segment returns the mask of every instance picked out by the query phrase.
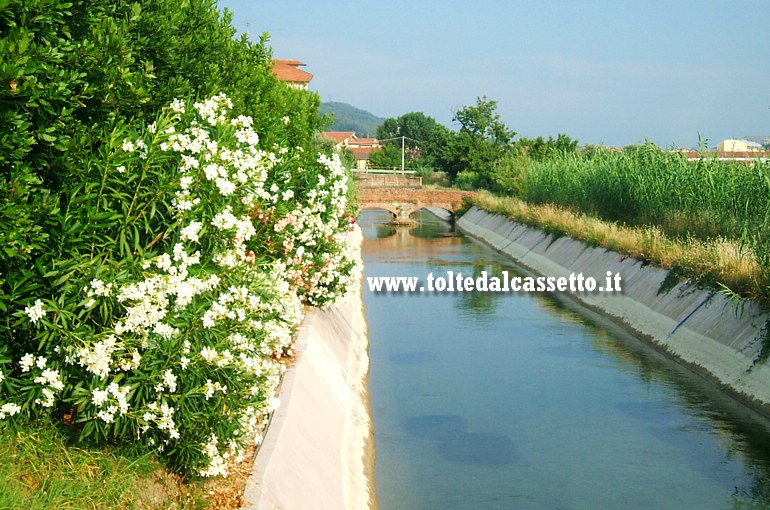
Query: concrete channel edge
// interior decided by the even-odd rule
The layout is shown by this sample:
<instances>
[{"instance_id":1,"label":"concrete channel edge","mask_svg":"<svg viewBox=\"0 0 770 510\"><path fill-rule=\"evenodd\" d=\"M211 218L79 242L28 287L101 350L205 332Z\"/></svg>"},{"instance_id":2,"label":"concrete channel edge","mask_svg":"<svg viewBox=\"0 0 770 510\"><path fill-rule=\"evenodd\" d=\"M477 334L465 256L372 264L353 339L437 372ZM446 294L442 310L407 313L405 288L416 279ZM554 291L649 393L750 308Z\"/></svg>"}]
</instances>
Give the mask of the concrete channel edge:
<instances>
[{"instance_id":1,"label":"concrete channel edge","mask_svg":"<svg viewBox=\"0 0 770 510\"><path fill-rule=\"evenodd\" d=\"M456 227L464 233L489 245L532 272L547 276L568 276L572 273L595 277L600 282L608 271L622 274L623 288L622 293L571 293L568 297L606 317L650 343L659 350L716 383L724 390L765 416L770 418L770 362L755 363L761 351L768 315L754 302L735 303L722 293L685 282L669 285L667 270L651 266L603 248L592 247L568 237L557 237L512 221L502 216L474 207L456 221Z\"/></svg>"},{"instance_id":2,"label":"concrete channel edge","mask_svg":"<svg viewBox=\"0 0 770 510\"><path fill-rule=\"evenodd\" d=\"M256 510L328 509L332 508L357 510L376 507L372 481L369 477L372 449L370 444L372 431L367 392L369 362L367 329L360 288L345 302L322 309L311 309L299 329L296 346L299 353L294 364L288 368L283 378L279 394L281 405L275 412L256 457L244 494L245 508ZM352 235L354 242L360 245L362 237L358 228Z\"/></svg>"}]
</instances>

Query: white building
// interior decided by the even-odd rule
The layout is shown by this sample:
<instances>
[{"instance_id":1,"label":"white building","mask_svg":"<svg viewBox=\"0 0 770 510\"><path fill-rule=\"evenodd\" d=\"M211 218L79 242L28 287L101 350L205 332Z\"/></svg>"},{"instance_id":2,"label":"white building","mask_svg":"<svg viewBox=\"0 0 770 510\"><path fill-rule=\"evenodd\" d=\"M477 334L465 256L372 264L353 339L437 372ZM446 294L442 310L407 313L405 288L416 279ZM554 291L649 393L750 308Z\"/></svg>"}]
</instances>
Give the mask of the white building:
<instances>
[{"instance_id":1,"label":"white building","mask_svg":"<svg viewBox=\"0 0 770 510\"><path fill-rule=\"evenodd\" d=\"M717 152L761 152L765 149L758 143L745 140L735 139L728 139L719 143L717 147Z\"/></svg>"}]
</instances>

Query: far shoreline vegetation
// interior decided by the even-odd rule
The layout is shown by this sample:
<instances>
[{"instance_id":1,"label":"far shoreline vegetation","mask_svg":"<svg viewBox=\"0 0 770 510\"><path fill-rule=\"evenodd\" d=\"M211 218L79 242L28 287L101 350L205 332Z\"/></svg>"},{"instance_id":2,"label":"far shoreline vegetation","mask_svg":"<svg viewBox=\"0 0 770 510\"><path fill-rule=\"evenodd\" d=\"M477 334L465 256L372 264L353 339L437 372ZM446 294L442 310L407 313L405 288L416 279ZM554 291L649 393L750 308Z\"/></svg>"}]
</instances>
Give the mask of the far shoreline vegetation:
<instances>
[{"instance_id":1,"label":"far shoreline vegetation","mask_svg":"<svg viewBox=\"0 0 770 510\"><path fill-rule=\"evenodd\" d=\"M459 129L451 130L418 111L387 119L376 130L381 141L404 136L406 165L426 182L479 192L468 203L554 234L565 235L671 270L677 277L713 287L737 299L752 299L770 309L770 164L765 160L732 161L720 160L704 138L698 139L697 159L689 159L682 150L665 150L648 141L623 148L592 146L578 147L578 142L563 134L546 139L521 137L501 121L495 101L480 96L473 105L458 109L453 119ZM384 141L384 149L371 155L372 166L397 167L401 165L401 140Z\"/></svg>"}]
</instances>

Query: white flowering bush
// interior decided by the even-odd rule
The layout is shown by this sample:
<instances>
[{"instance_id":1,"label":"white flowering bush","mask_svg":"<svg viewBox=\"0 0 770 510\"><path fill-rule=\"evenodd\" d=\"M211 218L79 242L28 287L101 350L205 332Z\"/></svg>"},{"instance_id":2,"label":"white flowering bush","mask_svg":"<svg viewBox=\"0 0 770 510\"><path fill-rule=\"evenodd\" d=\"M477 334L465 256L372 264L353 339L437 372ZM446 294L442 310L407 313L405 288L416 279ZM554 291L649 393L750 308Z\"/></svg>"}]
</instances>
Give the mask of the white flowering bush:
<instances>
[{"instance_id":1,"label":"white flowering bush","mask_svg":"<svg viewBox=\"0 0 770 510\"><path fill-rule=\"evenodd\" d=\"M146 129L134 130L118 125L92 165L87 165L58 220L62 228L51 236L51 249L69 255L45 270L55 294L35 296L9 310L12 334L0 348L0 420L6 422L50 414L79 429L82 440L140 442L157 449L181 472L203 476L226 475L228 459L241 457L246 447L260 440L262 418L279 404L274 395L306 304L321 307L344 296L359 277L360 261L355 248L346 243L346 174L337 156L307 154L302 148L282 146L263 147L250 117L233 115L229 99L222 94L192 105L175 99Z\"/></svg>"}]
</instances>

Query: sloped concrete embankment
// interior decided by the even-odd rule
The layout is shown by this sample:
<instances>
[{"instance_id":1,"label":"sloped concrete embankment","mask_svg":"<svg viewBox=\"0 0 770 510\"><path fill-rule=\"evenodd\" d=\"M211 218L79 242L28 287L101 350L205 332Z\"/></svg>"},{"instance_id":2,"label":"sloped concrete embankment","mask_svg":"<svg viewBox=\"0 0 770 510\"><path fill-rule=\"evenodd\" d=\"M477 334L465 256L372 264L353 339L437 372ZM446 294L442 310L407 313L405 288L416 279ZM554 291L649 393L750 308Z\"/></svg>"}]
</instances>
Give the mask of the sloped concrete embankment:
<instances>
[{"instance_id":1,"label":"sloped concrete embankment","mask_svg":"<svg viewBox=\"0 0 770 510\"><path fill-rule=\"evenodd\" d=\"M297 339L298 356L296 362L284 375L280 391L281 406L274 414L255 461L252 474L243 497L251 509L345 509L358 510L375 506L374 493L370 494L371 476L371 422L369 413L367 387L369 361L366 325L360 292L356 292L347 302L324 309L314 309L305 317ZM360 229L356 243L360 243Z\"/></svg>"},{"instance_id":2,"label":"sloped concrete embankment","mask_svg":"<svg viewBox=\"0 0 770 510\"><path fill-rule=\"evenodd\" d=\"M585 292L571 294L572 298L618 323L713 381L766 416L770 416L770 363L754 363L761 351L765 325L768 317L755 302L735 304L721 293L686 283L669 286L667 270L643 264L639 261L602 248L594 248L567 237L556 237L511 221L507 218L473 207L456 222L457 227L465 233L486 243L512 258L523 267L545 276L567 277L572 273L595 277L599 286L604 284L607 270L622 276L622 293Z\"/></svg>"}]
</instances>

